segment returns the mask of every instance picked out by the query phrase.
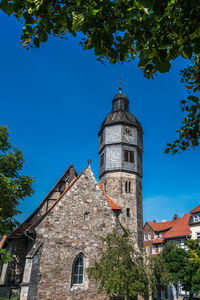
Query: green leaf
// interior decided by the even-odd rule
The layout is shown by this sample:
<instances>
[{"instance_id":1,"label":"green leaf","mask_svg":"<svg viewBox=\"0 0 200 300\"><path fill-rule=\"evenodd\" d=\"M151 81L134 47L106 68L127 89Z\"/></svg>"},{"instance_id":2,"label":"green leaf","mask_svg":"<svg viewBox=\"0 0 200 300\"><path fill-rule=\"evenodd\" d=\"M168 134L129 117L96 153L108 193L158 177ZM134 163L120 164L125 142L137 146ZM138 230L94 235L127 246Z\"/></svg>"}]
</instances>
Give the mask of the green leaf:
<instances>
[{"instance_id":1,"label":"green leaf","mask_svg":"<svg viewBox=\"0 0 200 300\"><path fill-rule=\"evenodd\" d=\"M4 11L6 14L11 15L13 12L13 4L8 2L8 0L1 0L0 5L0 9Z\"/></svg>"},{"instance_id":2,"label":"green leaf","mask_svg":"<svg viewBox=\"0 0 200 300\"><path fill-rule=\"evenodd\" d=\"M182 53L183 57L187 59L191 59L192 53L192 47L188 45L189 46L184 46L183 50L182 48Z\"/></svg>"},{"instance_id":3,"label":"green leaf","mask_svg":"<svg viewBox=\"0 0 200 300\"><path fill-rule=\"evenodd\" d=\"M94 9L92 12L93 15L95 15L100 11L98 9Z\"/></svg>"},{"instance_id":4,"label":"green leaf","mask_svg":"<svg viewBox=\"0 0 200 300\"><path fill-rule=\"evenodd\" d=\"M168 72L170 70L171 66L170 62L168 61L163 61L157 66L159 71L162 73Z\"/></svg>"},{"instance_id":5,"label":"green leaf","mask_svg":"<svg viewBox=\"0 0 200 300\"><path fill-rule=\"evenodd\" d=\"M149 0L138 0L138 1L142 6L144 8L149 9L153 9L153 1Z\"/></svg>"},{"instance_id":6,"label":"green leaf","mask_svg":"<svg viewBox=\"0 0 200 300\"><path fill-rule=\"evenodd\" d=\"M38 38L37 37L33 39L33 42L36 47L39 48L40 44L40 42Z\"/></svg>"}]
</instances>

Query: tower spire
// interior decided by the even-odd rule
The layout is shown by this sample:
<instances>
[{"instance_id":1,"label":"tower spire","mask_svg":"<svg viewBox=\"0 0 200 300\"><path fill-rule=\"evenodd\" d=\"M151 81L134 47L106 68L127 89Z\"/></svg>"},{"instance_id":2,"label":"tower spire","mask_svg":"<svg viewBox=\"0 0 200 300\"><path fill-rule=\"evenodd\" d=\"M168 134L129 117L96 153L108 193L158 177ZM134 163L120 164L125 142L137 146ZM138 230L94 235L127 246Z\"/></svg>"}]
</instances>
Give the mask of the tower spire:
<instances>
[{"instance_id":1,"label":"tower spire","mask_svg":"<svg viewBox=\"0 0 200 300\"><path fill-rule=\"evenodd\" d=\"M119 90L120 95L122 92L122 79L120 77L119 85L120 83Z\"/></svg>"}]
</instances>

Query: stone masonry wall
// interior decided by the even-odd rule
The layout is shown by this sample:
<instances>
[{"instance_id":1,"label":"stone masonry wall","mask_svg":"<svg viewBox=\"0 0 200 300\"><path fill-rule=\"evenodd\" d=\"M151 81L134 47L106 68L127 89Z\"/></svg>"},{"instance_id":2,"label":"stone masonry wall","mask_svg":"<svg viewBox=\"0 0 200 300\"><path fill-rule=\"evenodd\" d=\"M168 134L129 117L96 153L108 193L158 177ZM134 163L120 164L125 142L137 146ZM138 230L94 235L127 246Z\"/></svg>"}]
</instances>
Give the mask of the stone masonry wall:
<instances>
[{"instance_id":1,"label":"stone masonry wall","mask_svg":"<svg viewBox=\"0 0 200 300\"><path fill-rule=\"evenodd\" d=\"M131 231L137 233L139 241L139 245L143 245L143 218L142 195L142 186L141 179L138 175L121 172L114 172L112 173L108 173L104 175L101 179L101 183L104 185L104 189L108 196L113 200L121 207L122 211L119 218L123 226L128 227ZM126 181L131 183L131 189L129 194L125 190L125 183ZM130 210L130 216L127 218L126 211L128 207Z\"/></svg>"},{"instance_id":2,"label":"stone masonry wall","mask_svg":"<svg viewBox=\"0 0 200 300\"><path fill-rule=\"evenodd\" d=\"M107 202L89 166L79 178L50 212L46 218L40 224L36 229L37 233L37 239L43 240L43 244L39 267L38 271L41 277L37 289L37 294L35 299L32 294L30 299L75 300L102 300L109 299L104 295L98 295L97 290L97 286L87 278L86 268L92 265L94 260L103 247L100 237L106 234L113 229L116 221L114 215ZM78 285L72 286L71 279L73 262L79 253L84 253L84 281L82 285Z\"/></svg>"}]
</instances>

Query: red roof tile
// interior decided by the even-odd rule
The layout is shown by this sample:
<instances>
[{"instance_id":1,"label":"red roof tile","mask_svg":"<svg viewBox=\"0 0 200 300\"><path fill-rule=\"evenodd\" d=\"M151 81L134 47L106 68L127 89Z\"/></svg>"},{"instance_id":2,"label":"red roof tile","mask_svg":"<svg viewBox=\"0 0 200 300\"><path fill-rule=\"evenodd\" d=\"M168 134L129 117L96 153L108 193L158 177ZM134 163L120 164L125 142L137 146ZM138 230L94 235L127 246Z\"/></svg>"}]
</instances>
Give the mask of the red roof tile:
<instances>
[{"instance_id":1,"label":"red roof tile","mask_svg":"<svg viewBox=\"0 0 200 300\"><path fill-rule=\"evenodd\" d=\"M149 224L154 231L164 231L171 228L172 227L177 223L179 219L174 220L165 222L158 223L156 222L147 222L147 224Z\"/></svg>"},{"instance_id":2,"label":"red roof tile","mask_svg":"<svg viewBox=\"0 0 200 300\"><path fill-rule=\"evenodd\" d=\"M153 244L158 244L163 242L164 240L164 238L161 238L157 237L153 242Z\"/></svg>"},{"instance_id":3,"label":"red roof tile","mask_svg":"<svg viewBox=\"0 0 200 300\"><path fill-rule=\"evenodd\" d=\"M195 208L190 211L190 213L193 213L200 212L200 203L199 205L195 207Z\"/></svg>"},{"instance_id":4,"label":"red roof tile","mask_svg":"<svg viewBox=\"0 0 200 300\"><path fill-rule=\"evenodd\" d=\"M120 206L119 206L105 193L103 184L100 184L100 186L109 204L112 209L115 209L120 210L121 209Z\"/></svg>"},{"instance_id":5,"label":"red roof tile","mask_svg":"<svg viewBox=\"0 0 200 300\"><path fill-rule=\"evenodd\" d=\"M177 237L190 235L191 233L189 229L189 223L190 213L186 214L181 218L177 220L179 221L164 235L164 238L173 238Z\"/></svg>"}]
</instances>

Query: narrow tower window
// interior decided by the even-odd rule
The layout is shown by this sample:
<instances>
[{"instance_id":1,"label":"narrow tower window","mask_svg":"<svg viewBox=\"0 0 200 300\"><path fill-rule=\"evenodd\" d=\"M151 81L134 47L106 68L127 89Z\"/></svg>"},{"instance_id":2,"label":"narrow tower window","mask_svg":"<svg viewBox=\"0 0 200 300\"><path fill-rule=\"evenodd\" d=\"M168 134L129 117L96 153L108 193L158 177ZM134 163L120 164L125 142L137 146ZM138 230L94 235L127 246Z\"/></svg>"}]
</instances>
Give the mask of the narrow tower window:
<instances>
[{"instance_id":1,"label":"narrow tower window","mask_svg":"<svg viewBox=\"0 0 200 300\"><path fill-rule=\"evenodd\" d=\"M75 284L82 284L83 282L83 274L84 264L83 255L82 253L78 255L74 261L72 269L72 285Z\"/></svg>"},{"instance_id":2,"label":"narrow tower window","mask_svg":"<svg viewBox=\"0 0 200 300\"><path fill-rule=\"evenodd\" d=\"M129 187L129 193L131 193L131 183L130 181L128 185Z\"/></svg>"},{"instance_id":3,"label":"narrow tower window","mask_svg":"<svg viewBox=\"0 0 200 300\"><path fill-rule=\"evenodd\" d=\"M103 153L100 157L100 166L101 168L104 164L104 155Z\"/></svg>"},{"instance_id":4,"label":"narrow tower window","mask_svg":"<svg viewBox=\"0 0 200 300\"><path fill-rule=\"evenodd\" d=\"M130 162L134 162L134 153L135 152L131 151L124 150L124 161Z\"/></svg>"},{"instance_id":5,"label":"narrow tower window","mask_svg":"<svg viewBox=\"0 0 200 300\"><path fill-rule=\"evenodd\" d=\"M125 184L125 192L127 193L131 193L131 182L126 181Z\"/></svg>"},{"instance_id":6,"label":"narrow tower window","mask_svg":"<svg viewBox=\"0 0 200 300\"><path fill-rule=\"evenodd\" d=\"M129 219L130 215L130 208L127 208L126 211L126 215Z\"/></svg>"},{"instance_id":7,"label":"narrow tower window","mask_svg":"<svg viewBox=\"0 0 200 300\"><path fill-rule=\"evenodd\" d=\"M102 144L103 140L103 131L100 136L100 144Z\"/></svg>"}]
</instances>

